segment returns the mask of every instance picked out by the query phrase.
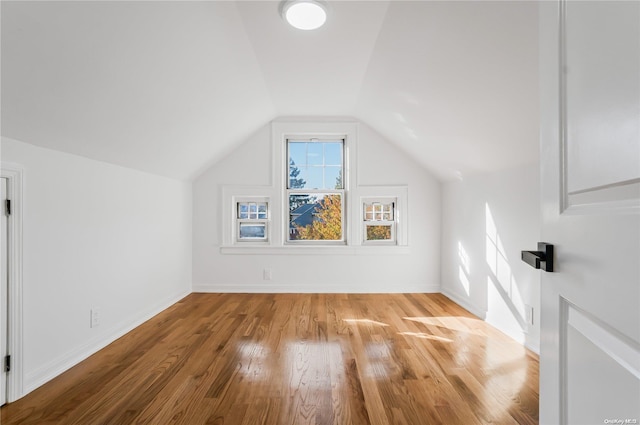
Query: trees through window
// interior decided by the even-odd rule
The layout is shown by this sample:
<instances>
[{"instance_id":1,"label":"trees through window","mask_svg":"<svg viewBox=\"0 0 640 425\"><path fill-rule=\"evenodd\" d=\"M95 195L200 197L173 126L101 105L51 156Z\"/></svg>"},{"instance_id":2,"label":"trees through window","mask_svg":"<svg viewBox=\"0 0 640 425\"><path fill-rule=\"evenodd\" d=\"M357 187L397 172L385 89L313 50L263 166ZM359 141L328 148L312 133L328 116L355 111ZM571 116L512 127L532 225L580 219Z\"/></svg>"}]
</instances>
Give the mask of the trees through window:
<instances>
[{"instance_id":1,"label":"trees through window","mask_svg":"<svg viewBox=\"0 0 640 425\"><path fill-rule=\"evenodd\" d=\"M396 244L396 199L365 199L363 202L363 243L373 243Z\"/></svg>"},{"instance_id":2,"label":"trees through window","mask_svg":"<svg viewBox=\"0 0 640 425\"><path fill-rule=\"evenodd\" d=\"M345 190L343 181L344 161L344 140L305 139L307 140L289 139L287 143L287 182L286 197L288 201L289 218L288 223L288 241L345 241L344 216Z\"/></svg>"}]
</instances>

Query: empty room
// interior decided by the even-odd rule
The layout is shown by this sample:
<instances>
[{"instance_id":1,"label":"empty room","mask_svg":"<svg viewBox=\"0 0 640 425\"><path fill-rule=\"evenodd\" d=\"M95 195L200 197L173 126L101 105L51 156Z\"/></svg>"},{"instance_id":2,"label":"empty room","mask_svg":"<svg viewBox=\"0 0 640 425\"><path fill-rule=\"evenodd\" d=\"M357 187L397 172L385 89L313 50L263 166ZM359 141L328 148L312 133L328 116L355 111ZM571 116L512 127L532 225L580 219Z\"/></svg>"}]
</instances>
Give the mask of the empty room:
<instances>
[{"instance_id":1,"label":"empty room","mask_svg":"<svg viewBox=\"0 0 640 425\"><path fill-rule=\"evenodd\" d=\"M1 1L1 98L2 280L0 295L0 424L12 424L259 424L410 424L640 424L640 1L407 1L245 0L227 1Z\"/></svg>"}]
</instances>

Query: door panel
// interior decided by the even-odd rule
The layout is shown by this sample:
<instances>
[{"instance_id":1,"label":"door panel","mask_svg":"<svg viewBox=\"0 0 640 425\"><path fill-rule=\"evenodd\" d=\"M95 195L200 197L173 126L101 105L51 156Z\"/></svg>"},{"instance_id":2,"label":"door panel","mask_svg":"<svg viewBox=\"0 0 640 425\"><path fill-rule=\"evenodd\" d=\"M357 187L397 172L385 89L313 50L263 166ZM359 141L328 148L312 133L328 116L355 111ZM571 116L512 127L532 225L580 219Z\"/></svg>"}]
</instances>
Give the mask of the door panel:
<instances>
[{"instance_id":1,"label":"door panel","mask_svg":"<svg viewBox=\"0 0 640 425\"><path fill-rule=\"evenodd\" d=\"M567 150L567 189L569 193L592 191L597 188L628 184L640 178L640 146L637 142L640 137L640 106L637 99L640 92L640 57L629 52L640 52L640 3L632 1L567 1L564 6L564 32L565 46L563 58L565 71L564 78L566 121L563 141Z\"/></svg>"},{"instance_id":2,"label":"door panel","mask_svg":"<svg viewBox=\"0 0 640 425\"><path fill-rule=\"evenodd\" d=\"M542 239L555 245L555 273L541 273L541 424L601 424L610 419L640 421L640 270L640 2L585 2L540 2L541 167Z\"/></svg>"},{"instance_id":3,"label":"door panel","mask_svg":"<svg viewBox=\"0 0 640 425\"><path fill-rule=\"evenodd\" d=\"M640 396L637 391L638 381L640 377L640 357L634 347L633 342L615 330L563 299L561 307L562 316L565 320L566 348L565 346L562 368L566 369L566 381L563 385L567 396L566 400L567 422L573 424L585 424L594 423L594 419L602 416L600 409L604 406L614 415L603 419L635 419Z\"/></svg>"},{"instance_id":4,"label":"door panel","mask_svg":"<svg viewBox=\"0 0 640 425\"><path fill-rule=\"evenodd\" d=\"M580 205L606 204L638 206L640 201L640 105L638 99L640 92L640 24L640 2L632 1L563 1L560 15L561 69L560 95L561 99L561 146L564 158L562 171L564 208Z\"/></svg>"}]
</instances>

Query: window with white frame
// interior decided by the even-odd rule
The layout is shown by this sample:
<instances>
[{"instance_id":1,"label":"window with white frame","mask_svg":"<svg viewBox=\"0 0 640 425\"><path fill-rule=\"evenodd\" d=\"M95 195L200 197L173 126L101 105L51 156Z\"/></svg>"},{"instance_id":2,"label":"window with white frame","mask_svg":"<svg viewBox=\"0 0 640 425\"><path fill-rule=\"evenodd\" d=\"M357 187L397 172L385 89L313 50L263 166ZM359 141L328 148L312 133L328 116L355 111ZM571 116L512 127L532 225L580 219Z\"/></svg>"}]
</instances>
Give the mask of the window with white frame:
<instances>
[{"instance_id":1,"label":"window with white frame","mask_svg":"<svg viewBox=\"0 0 640 425\"><path fill-rule=\"evenodd\" d=\"M269 238L269 202L265 199L256 199L248 200L237 200L235 204L236 242L267 242Z\"/></svg>"},{"instance_id":2,"label":"window with white frame","mask_svg":"<svg viewBox=\"0 0 640 425\"><path fill-rule=\"evenodd\" d=\"M248 254L282 252L293 252L315 254L337 254L345 252L369 253L390 252L406 253L409 245L407 208L408 185L360 185L357 172L358 136L357 125L352 122L296 122L273 121L272 126L271 177L261 185L222 185L222 219L224 223L221 234L221 252L225 254Z\"/></svg>"},{"instance_id":3,"label":"window with white frame","mask_svg":"<svg viewBox=\"0 0 640 425\"><path fill-rule=\"evenodd\" d=\"M291 138L286 140L286 197L288 216L287 236L285 240L289 243L345 243L345 196L344 173L345 143L344 139L305 139Z\"/></svg>"},{"instance_id":4,"label":"window with white frame","mask_svg":"<svg viewBox=\"0 0 640 425\"><path fill-rule=\"evenodd\" d=\"M362 232L364 244L396 244L397 239L396 234L397 221L396 218L396 210L397 200L394 198L364 198L362 207L363 215L363 228Z\"/></svg>"}]
</instances>

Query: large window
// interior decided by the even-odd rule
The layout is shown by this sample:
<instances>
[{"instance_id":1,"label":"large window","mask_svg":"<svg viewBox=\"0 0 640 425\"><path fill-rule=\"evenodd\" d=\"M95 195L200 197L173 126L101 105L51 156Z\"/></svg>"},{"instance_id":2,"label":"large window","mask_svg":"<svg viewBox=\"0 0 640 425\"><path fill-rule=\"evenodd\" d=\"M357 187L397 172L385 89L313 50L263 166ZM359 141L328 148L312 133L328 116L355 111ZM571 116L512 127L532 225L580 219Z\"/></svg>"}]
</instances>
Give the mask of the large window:
<instances>
[{"instance_id":1,"label":"large window","mask_svg":"<svg viewBox=\"0 0 640 425\"><path fill-rule=\"evenodd\" d=\"M345 198L344 175L344 140L312 139L303 140L299 139L287 139L287 191L286 195L289 216L287 242L331 241L338 242L345 242L344 210Z\"/></svg>"}]
</instances>

